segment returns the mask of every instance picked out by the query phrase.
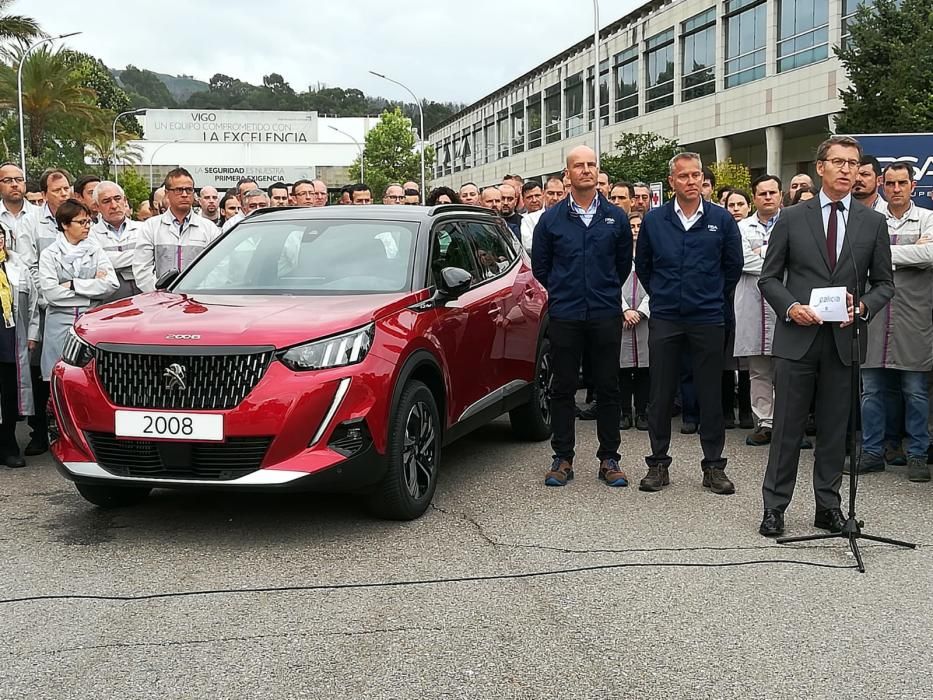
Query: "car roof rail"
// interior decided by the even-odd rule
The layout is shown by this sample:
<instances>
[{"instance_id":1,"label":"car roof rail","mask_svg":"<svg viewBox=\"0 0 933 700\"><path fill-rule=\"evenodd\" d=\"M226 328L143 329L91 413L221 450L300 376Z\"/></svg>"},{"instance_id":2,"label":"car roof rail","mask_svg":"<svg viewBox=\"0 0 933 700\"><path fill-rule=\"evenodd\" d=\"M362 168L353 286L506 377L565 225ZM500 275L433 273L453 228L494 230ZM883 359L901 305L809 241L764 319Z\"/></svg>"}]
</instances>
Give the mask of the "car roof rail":
<instances>
[{"instance_id":1,"label":"car roof rail","mask_svg":"<svg viewBox=\"0 0 933 700\"><path fill-rule=\"evenodd\" d=\"M429 208L428 215L431 216L455 212L463 212L484 214L488 216L497 216L495 212L486 208L473 205L463 204L440 204Z\"/></svg>"}]
</instances>

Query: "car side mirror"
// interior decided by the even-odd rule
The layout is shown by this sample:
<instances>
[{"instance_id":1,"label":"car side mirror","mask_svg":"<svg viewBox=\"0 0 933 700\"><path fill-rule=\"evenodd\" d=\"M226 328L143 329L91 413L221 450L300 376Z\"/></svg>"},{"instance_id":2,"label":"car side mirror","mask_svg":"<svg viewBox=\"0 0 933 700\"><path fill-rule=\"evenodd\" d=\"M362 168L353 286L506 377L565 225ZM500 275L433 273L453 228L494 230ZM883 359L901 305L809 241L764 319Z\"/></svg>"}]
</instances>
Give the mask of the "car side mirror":
<instances>
[{"instance_id":1,"label":"car side mirror","mask_svg":"<svg viewBox=\"0 0 933 700\"><path fill-rule=\"evenodd\" d=\"M165 290L177 279L181 271L173 269L168 271L159 277L155 286L156 290Z\"/></svg>"},{"instance_id":2,"label":"car side mirror","mask_svg":"<svg viewBox=\"0 0 933 700\"><path fill-rule=\"evenodd\" d=\"M472 275L464 269L455 267L444 267L440 273L440 280L438 286L440 301L448 301L457 299L469 290L473 281Z\"/></svg>"}]
</instances>

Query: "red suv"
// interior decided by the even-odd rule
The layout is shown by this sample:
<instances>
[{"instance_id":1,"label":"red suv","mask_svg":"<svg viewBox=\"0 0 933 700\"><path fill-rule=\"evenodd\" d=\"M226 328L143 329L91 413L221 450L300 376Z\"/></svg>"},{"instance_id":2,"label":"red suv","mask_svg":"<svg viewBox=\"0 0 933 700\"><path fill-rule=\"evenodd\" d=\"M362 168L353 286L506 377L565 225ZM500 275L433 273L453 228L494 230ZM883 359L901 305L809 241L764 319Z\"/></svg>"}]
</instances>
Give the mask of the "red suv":
<instances>
[{"instance_id":1,"label":"red suv","mask_svg":"<svg viewBox=\"0 0 933 700\"><path fill-rule=\"evenodd\" d=\"M131 505L144 499L153 488L299 489L365 492L376 515L409 520L423 513L434 496L442 446L507 411L518 438L542 441L550 436L546 293L532 276L527 255L499 218L474 207L450 205L431 208L393 206L269 209L255 213L211 245L184 273L166 275L157 291L96 308L78 320L51 379L56 436L52 451L61 471L88 501L101 506Z\"/></svg>"}]
</instances>

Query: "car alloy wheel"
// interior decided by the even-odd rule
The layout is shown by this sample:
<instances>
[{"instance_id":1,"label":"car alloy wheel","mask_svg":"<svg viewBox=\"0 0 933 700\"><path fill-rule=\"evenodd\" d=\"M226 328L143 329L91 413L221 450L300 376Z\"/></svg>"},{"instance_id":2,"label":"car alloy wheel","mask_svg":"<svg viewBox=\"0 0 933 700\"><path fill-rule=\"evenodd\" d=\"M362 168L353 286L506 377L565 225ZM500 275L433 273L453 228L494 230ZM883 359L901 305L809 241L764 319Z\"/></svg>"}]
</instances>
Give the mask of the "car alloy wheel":
<instances>
[{"instance_id":1,"label":"car alloy wheel","mask_svg":"<svg viewBox=\"0 0 933 700\"><path fill-rule=\"evenodd\" d=\"M419 401L412 406L407 416L403 450L404 478L409 495L414 499L421 499L433 483L437 460L437 432L432 412L425 403Z\"/></svg>"},{"instance_id":2,"label":"car alloy wheel","mask_svg":"<svg viewBox=\"0 0 933 700\"><path fill-rule=\"evenodd\" d=\"M539 407L543 421L550 425L551 422L551 384L553 380L553 375L551 369L551 360L548 346L541 355L536 380L538 388L538 401Z\"/></svg>"}]
</instances>

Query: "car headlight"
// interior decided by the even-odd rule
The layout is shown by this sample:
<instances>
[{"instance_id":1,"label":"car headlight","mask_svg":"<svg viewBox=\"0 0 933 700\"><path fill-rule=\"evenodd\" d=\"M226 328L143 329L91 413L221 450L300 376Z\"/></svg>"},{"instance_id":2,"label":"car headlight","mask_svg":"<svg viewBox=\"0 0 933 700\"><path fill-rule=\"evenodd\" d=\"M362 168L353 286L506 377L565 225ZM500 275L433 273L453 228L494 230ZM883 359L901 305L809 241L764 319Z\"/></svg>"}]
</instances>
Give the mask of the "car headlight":
<instances>
[{"instance_id":1,"label":"car headlight","mask_svg":"<svg viewBox=\"0 0 933 700\"><path fill-rule=\"evenodd\" d=\"M94 348L80 338L72 327L64 344L62 355L62 360L67 364L77 367L85 367L95 355Z\"/></svg>"},{"instance_id":2,"label":"car headlight","mask_svg":"<svg viewBox=\"0 0 933 700\"><path fill-rule=\"evenodd\" d=\"M288 349L280 355L280 359L286 366L295 371L304 371L333 368L355 364L364 359L372 343L374 332L374 323L364 327L339 335L315 341Z\"/></svg>"}]
</instances>

